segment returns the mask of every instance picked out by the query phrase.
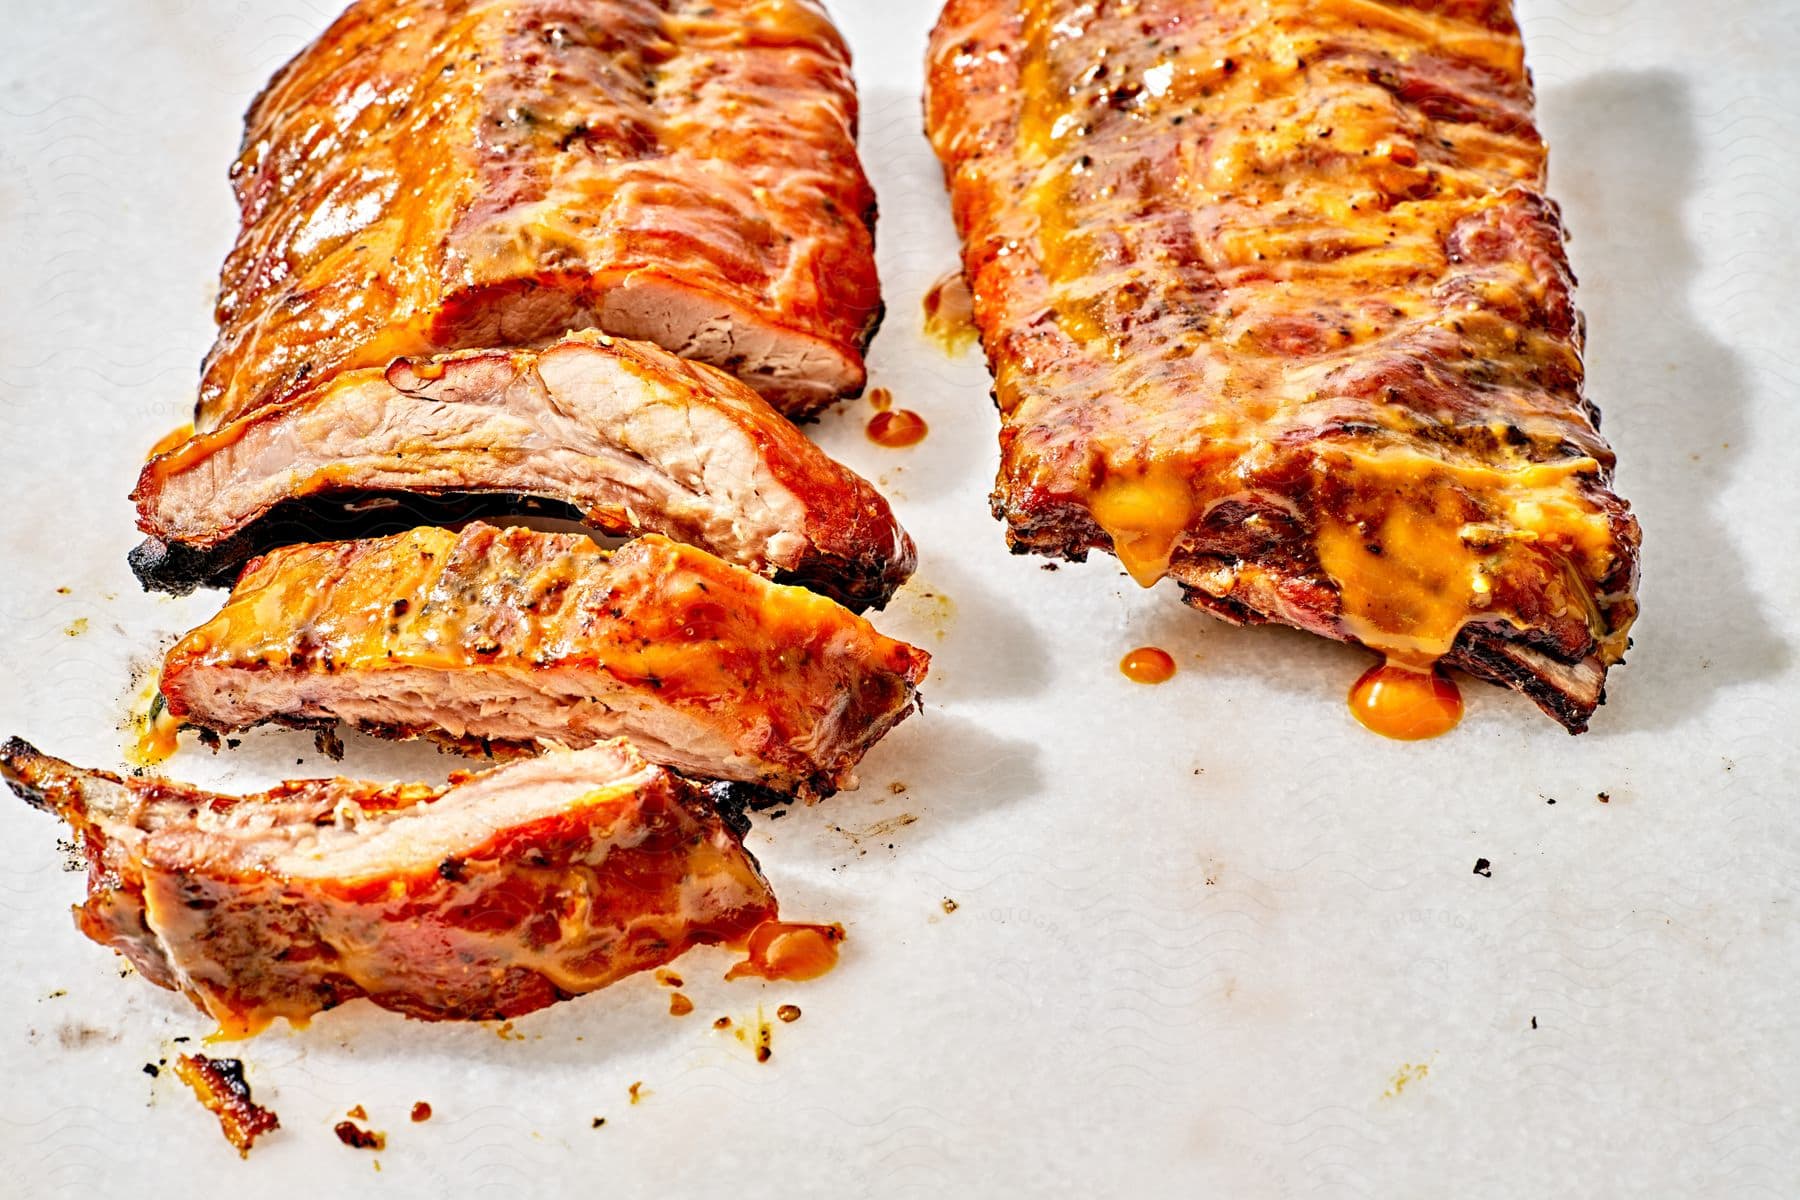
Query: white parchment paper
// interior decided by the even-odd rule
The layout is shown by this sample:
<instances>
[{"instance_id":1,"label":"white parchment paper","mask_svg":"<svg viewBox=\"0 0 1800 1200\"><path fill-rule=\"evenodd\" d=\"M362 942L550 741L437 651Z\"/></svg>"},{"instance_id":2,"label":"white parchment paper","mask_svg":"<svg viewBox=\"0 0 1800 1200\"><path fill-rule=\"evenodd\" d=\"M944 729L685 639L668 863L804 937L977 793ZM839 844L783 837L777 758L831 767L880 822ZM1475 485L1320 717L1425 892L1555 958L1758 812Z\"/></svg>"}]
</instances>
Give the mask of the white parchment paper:
<instances>
[{"instance_id":1,"label":"white parchment paper","mask_svg":"<svg viewBox=\"0 0 1800 1200\"><path fill-rule=\"evenodd\" d=\"M920 575L878 623L937 655L925 709L867 759L862 790L758 826L751 841L791 913L844 921L851 935L839 970L810 985L723 984L724 951L697 952L678 965L698 1010L679 1020L649 977L498 1027L419 1025L359 1004L235 1048L284 1127L241 1163L175 1079L142 1072L209 1025L73 932L66 908L81 895L50 819L0 797L0 1196L168 1196L235 1187L265 1197L400 1196L1800 1196L1796 762L1800 719L1796 285L1800 283L1800 4L1785 0L1520 0L1590 328L1591 385L1645 531L1643 621L1591 734L1572 740L1522 700L1471 683L1466 725L1430 745L1392 745L1360 732L1341 701L1364 656L1296 634L1228 629L1129 583L1109 559L1050 572L1009 554L985 504L997 453L987 377L976 355L949 360L921 336L919 298L956 257L945 200L917 115L930 0L835 0L857 53L890 316L872 351L873 380L932 424L919 448L884 451L861 437L867 405L846 406L816 429L825 445L886 489L923 550ZM210 328L212 284L235 225L224 176L248 97L336 12L333 0L4 1L0 29L0 727L79 763L120 766L134 672L220 600L141 595L123 562L134 535L127 494L146 446L185 417ZM309 773L442 778L456 759L353 737L336 767L301 734L267 733L217 757L188 740L169 772L238 789ZM770 1063L711 1023L793 1002L804 1017L776 1027ZM1146 642L1172 651L1181 673L1161 688L1129 684L1115 663ZM390 1139L380 1155L340 1147L329 1128L359 1102Z\"/></svg>"}]
</instances>

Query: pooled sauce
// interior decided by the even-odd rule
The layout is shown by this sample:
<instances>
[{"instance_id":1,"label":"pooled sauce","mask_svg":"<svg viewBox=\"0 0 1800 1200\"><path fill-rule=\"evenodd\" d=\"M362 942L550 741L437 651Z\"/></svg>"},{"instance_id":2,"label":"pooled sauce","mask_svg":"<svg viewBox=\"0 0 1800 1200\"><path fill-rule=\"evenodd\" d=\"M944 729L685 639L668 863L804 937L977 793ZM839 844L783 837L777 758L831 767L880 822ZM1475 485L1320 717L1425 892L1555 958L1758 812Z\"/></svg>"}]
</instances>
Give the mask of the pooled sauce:
<instances>
[{"instance_id":1,"label":"pooled sauce","mask_svg":"<svg viewBox=\"0 0 1800 1200\"><path fill-rule=\"evenodd\" d=\"M929 290L923 302L926 332L947 354L956 354L974 344L978 335L973 318L972 296L961 269L942 276Z\"/></svg>"},{"instance_id":2,"label":"pooled sauce","mask_svg":"<svg viewBox=\"0 0 1800 1200\"><path fill-rule=\"evenodd\" d=\"M1386 661L1365 672L1351 688L1348 700L1352 713L1360 723L1375 733L1397 740L1421 740L1439 737L1458 726L1463 714L1463 700L1455 682L1435 670L1421 670Z\"/></svg>"},{"instance_id":3,"label":"pooled sauce","mask_svg":"<svg viewBox=\"0 0 1800 1200\"><path fill-rule=\"evenodd\" d=\"M884 412L891 409L893 398L891 390L885 387L877 386L869 391L867 398L871 408L878 412Z\"/></svg>"},{"instance_id":4,"label":"pooled sauce","mask_svg":"<svg viewBox=\"0 0 1800 1200\"><path fill-rule=\"evenodd\" d=\"M194 425L190 422L174 428L154 444L148 454L147 459L153 459L187 442L195 433Z\"/></svg>"},{"instance_id":5,"label":"pooled sauce","mask_svg":"<svg viewBox=\"0 0 1800 1200\"><path fill-rule=\"evenodd\" d=\"M1172 656L1162 649L1155 647L1140 647L1128 653L1120 662L1120 671L1134 682L1142 684L1161 684L1172 678L1176 672L1176 665Z\"/></svg>"},{"instance_id":6,"label":"pooled sauce","mask_svg":"<svg viewBox=\"0 0 1800 1200\"><path fill-rule=\"evenodd\" d=\"M809 924L766 920L750 933L746 947L747 959L732 966L725 976L727 980L753 976L769 980L803 981L819 977L829 972L837 963L840 945L846 933L840 924Z\"/></svg>"},{"instance_id":7,"label":"pooled sauce","mask_svg":"<svg viewBox=\"0 0 1800 1200\"><path fill-rule=\"evenodd\" d=\"M920 415L908 409L888 409L877 412L870 420L866 428L867 435L871 441L888 448L904 448L914 445L923 440L928 431L928 426Z\"/></svg>"}]
</instances>

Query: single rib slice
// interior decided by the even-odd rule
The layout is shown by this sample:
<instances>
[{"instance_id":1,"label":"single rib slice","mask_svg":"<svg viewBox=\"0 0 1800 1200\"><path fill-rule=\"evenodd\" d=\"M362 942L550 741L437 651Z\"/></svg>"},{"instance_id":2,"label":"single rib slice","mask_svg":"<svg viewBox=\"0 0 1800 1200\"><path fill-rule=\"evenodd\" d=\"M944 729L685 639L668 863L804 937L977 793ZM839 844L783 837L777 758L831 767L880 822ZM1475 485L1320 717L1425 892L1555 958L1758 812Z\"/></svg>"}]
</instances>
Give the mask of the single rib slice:
<instances>
[{"instance_id":1,"label":"single rib slice","mask_svg":"<svg viewBox=\"0 0 1800 1200\"><path fill-rule=\"evenodd\" d=\"M608 554L583 536L476 524L458 533L430 526L385 539L286 547L252 563L221 614L177 643L166 658L161 684L172 715L221 732L271 721L302 723L339 719L388 735L438 735L457 742L585 744L628 735L646 756L694 775L815 797L852 784L854 766L874 743L911 711L929 660L924 652L886 637L833 601L798 588L778 586L704 553L652 535Z\"/></svg>"},{"instance_id":2,"label":"single rib slice","mask_svg":"<svg viewBox=\"0 0 1800 1200\"><path fill-rule=\"evenodd\" d=\"M357 996L424 1020L514 1017L671 960L696 943L738 940L777 910L768 886L735 834L690 784L644 761L625 741L552 754L453 779L448 787L380 784L339 779L295 781L247 798L219 795L162 779L128 779L73 767L13 738L0 751L0 769L18 795L63 817L81 837L89 864L88 899L76 911L80 931L126 956L150 981L185 994L231 1033L252 1033L281 1016L297 1023Z\"/></svg>"},{"instance_id":3,"label":"single rib slice","mask_svg":"<svg viewBox=\"0 0 1800 1200\"><path fill-rule=\"evenodd\" d=\"M712 368L684 361L653 345L584 331L540 351L475 351L342 374L323 386L199 435L147 464L133 495L148 541L133 553L133 566L147 586L183 592L198 584L229 584L249 556L285 542L359 536L471 516L536 510L575 517L606 533L655 531L705 548L739 565L813 587L859 607L882 604L913 570L916 552L887 503L870 484L826 455L750 389Z\"/></svg>"},{"instance_id":4,"label":"single rib slice","mask_svg":"<svg viewBox=\"0 0 1800 1200\"><path fill-rule=\"evenodd\" d=\"M274 77L248 113L242 152L232 171L242 230L221 274L217 341L206 361L195 424L208 430L346 370L452 349L524 345L584 326L651 341L733 372L795 416L863 387L862 350L880 310L872 241L874 199L855 152L856 100L846 46L815 0L359 0Z\"/></svg>"},{"instance_id":5,"label":"single rib slice","mask_svg":"<svg viewBox=\"0 0 1800 1200\"><path fill-rule=\"evenodd\" d=\"M1524 691L1574 732L1584 728L1634 620L1638 525L1610 488L1613 457L1582 394L1581 332L1557 209L1543 194L1545 161L1518 29L1504 0L1158 0L1099 6L1074 0L951 0L932 36L928 125L948 178L1002 421L1002 463L993 502L1015 549L1075 557L1110 548L1145 586L1172 574L1193 604L1238 621L1276 621L1368 646L1419 668L1442 660Z\"/></svg>"}]
</instances>

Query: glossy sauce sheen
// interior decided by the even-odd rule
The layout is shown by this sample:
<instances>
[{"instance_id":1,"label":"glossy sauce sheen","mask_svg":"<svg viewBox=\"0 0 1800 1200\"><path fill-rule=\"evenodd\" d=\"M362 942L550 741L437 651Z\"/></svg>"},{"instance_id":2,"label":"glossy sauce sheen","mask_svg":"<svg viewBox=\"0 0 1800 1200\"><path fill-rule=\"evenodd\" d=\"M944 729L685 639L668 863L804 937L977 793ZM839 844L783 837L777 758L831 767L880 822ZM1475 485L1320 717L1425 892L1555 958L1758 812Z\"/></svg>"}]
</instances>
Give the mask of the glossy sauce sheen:
<instances>
[{"instance_id":1,"label":"glossy sauce sheen","mask_svg":"<svg viewBox=\"0 0 1800 1200\"><path fill-rule=\"evenodd\" d=\"M878 412L869 420L866 431L869 439L879 445L889 448L903 448L918 444L925 438L928 432L928 425L919 414L907 409L889 409Z\"/></svg>"},{"instance_id":2,"label":"glossy sauce sheen","mask_svg":"<svg viewBox=\"0 0 1800 1200\"><path fill-rule=\"evenodd\" d=\"M827 974L838 962L838 948L846 933L840 924L820 924L768 921L758 926L750 935L746 945L746 959L730 968L725 977L729 980L752 976L770 980L805 981Z\"/></svg>"},{"instance_id":3,"label":"glossy sauce sheen","mask_svg":"<svg viewBox=\"0 0 1800 1200\"><path fill-rule=\"evenodd\" d=\"M1458 726L1463 716L1463 700L1455 682L1437 671L1413 669L1392 663L1382 663L1368 670L1352 687L1347 701L1353 714L1360 723L1373 732L1395 740L1424 740L1441 736Z\"/></svg>"},{"instance_id":4,"label":"glossy sauce sheen","mask_svg":"<svg viewBox=\"0 0 1800 1200\"><path fill-rule=\"evenodd\" d=\"M1613 457L1582 394L1581 333L1557 210L1544 194L1545 157L1518 30L1505 0L1209 0L1097 5L1080 0L950 0L931 41L928 127L947 172L1003 423L997 505L1016 547L1069 556L1109 547L1145 587L1173 573L1193 603L1237 621L1274 620L1427 664L1442 657L1520 686L1572 728L1582 727L1635 616L1636 521L1610 488ZM1533 663L1530 653L1580 668L1580 678Z\"/></svg>"},{"instance_id":5,"label":"glossy sauce sheen","mask_svg":"<svg viewBox=\"0 0 1800 1200\"><path fill-rule=\"evenodd\" d=\"M161 678L171 713L192 723L226 731L286 716L333 717L401 736L433 731L506 743L543 737L578 746L615 736L633 736L647 754L706 778L728 778L810 796L825 795L844 783L867 748L907 715L930 662L927 653L887 637L835 602L800 588L776 585L697 550L650 534L609 553L582 536L473 524L458 532L428 526L388 538L287 547L251 563L222 612L171 648Z\"/></svg>"},{"instance_id":6,"label":"glossy sauce sheen","mask_svg":"<svg viewBox=\"0 0 1800 1200\"><path fill-rule=\"evenodd\" d=\"M788 411L809 411L862 386L861 350L880 302L872 248L873 196L856 156L857 104L847 48L818 3L805 0L360 0L276 76L248 113L242 153L232 172L243 228L222 273L217 315L220 331L202 382L198 424L203 430L346 369L449 348L521 343L580 326L651 339L734 371ZM804 358L807 379L786 378L769 364ZM692 322L697 312L724 317L734 337ZM744 359L763 338L778 350L761 363Z\"/></svg>"},{"instance_id":7,"label":"glossy sauce sheen","mask_svg":"<svg viewBox=\"0 0 1800 1200\"><path fill-rule=\"evenodd\" d=\"M1161 684L1173 678L1177 669L1173 657L1164 650L1154 647L1140 647L1129 652L1120 662L1120 671L1134 682L1145 684Z\"/></svg>"}]
</instances>

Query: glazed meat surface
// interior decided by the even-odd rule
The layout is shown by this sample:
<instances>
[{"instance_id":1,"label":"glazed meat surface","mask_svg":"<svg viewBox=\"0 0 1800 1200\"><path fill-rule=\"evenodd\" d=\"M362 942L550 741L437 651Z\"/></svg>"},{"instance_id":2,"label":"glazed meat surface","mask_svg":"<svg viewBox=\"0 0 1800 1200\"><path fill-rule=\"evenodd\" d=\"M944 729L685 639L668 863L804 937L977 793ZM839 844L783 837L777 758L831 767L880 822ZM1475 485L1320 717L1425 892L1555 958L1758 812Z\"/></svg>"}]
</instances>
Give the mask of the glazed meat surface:
<instances>
[{"instance_id":1,"label":"glazed meat surface","mask_svg":"<svg viewBox=\"0 0 1800 1200\"><path fill-rule=\"evenodd\" d=\"M738 940L777 910L768 886L735 835L691 785L640 758L626 742L612 742L452 778L450 786L388 785L338 779L297 781L248 797L218 795L162 779L128 779L72 767L14 738L0 750L0 769L17 794L61 816L79 836L89 863L88 900L75 911L81 932L127 957L150 981L185 994L231 1035L255 1032L281 1016L297 1023L355 997L424 1020L515 1017L671 960L696 943Z\"/></svg>"},{"instance_id":2,"label":"glazed meat surface","mask_svg":"<svg viewBox=\"0 0 1800 1200\"><path fill-rule=\"evenodd\" d=\"M1369 647L1416 668L1442 661L1523 690L1574 732L1584 728L1635 619L1637 523L1610 488L1614 458L1583 395L1582 336L1557 208L1544 194L1545 155L1519 33L1505 0L1147 0L1131 5L1055 0L950 0L931 41L928 130L944 163L1002 419L1002 464L993 503L1015 549L1076 558L1107 548L1145 585L1173 575L1193 604L1237 621L1277 621Z\"/></svg>"},{"instance_id":3,"label":"glazed meat surface","mask_svg":"<svg viewBox=\"0 0 1800 1200\"><path fill-rule=\"evenodd\" d=\"M190 440L146 464L133 496L147 541L131 555L145 586L183 592L199 584L228 585L251 555L287 542L359 536L472 516L537 511L568 515L610 534L655 531L704 548L742 566L815 588L858 608L882 605L914 569L915 549L885 500L867 482L826 455L748 387L712 368L684 361L656 346L588 331L569 335L543 350L472 351L345 373L291 400L266 406Z\"/></svg>"},{"instance_id":4,"label":"glazed meat surface","mask_svg":"<svg viewBox=\"0 0 1800 1200\"><path fill-rule=\"evenodd\" d=\"M885 637L840 605L801 589L776 585L694 549L651 535L609 554L582 536L474 524L460 533L427 526L393 538L287 547L252 563L221 614L177 643L166 658L161 685L173 716L221 732L271 721L294 723L340 720L395 736L429 735L482 745L553 741L577 746L624 734L648 757L698 777L743 782L811 799L854 784L853 768L869 748L911 711L929 660L924 652Z\"/></svg>"},{"instance_id":5,"label":"glazed meat surface","mask_svg":"<svg viewBox=\"0 0 1800 1200\"><path fill-rule=\"evenodd\" d=\"M444 350L533 344L569 329L591 327L655 342L738 375L791 415L808 414L864 385L861 351L879 314L872 244L874 200L855 152L856 100L846 46L815 0L360 0L277 74L251 108L233 177L242 230L221 274L217 341L206 362L195 424L206 431L346 370Z\"/></svg>"}]
</instances>

